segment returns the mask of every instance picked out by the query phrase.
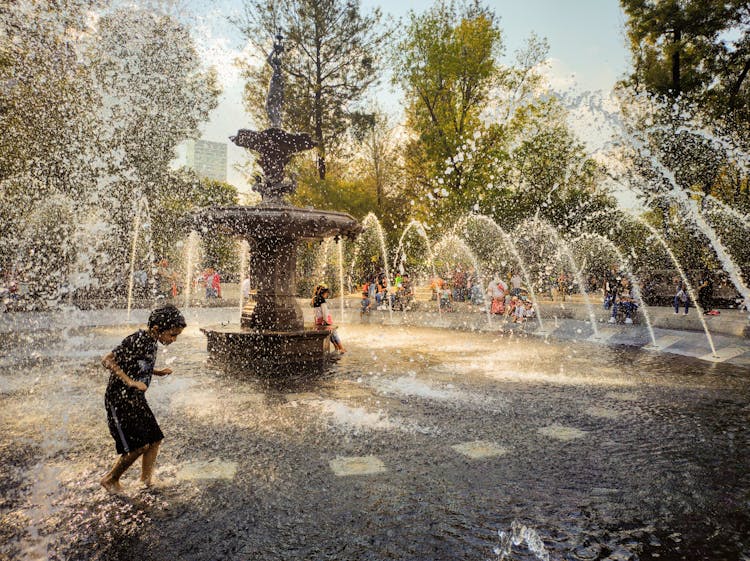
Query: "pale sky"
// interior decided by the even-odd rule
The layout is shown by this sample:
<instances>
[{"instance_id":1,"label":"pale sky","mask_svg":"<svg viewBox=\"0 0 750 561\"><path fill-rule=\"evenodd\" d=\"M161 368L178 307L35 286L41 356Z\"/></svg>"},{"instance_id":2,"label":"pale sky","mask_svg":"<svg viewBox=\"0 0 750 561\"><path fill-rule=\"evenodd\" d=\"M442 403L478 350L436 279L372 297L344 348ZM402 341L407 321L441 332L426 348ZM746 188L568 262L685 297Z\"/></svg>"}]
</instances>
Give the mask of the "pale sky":
<instances>
[{"instance_id":1,"label":"pale sky","mask_svg":"<svg viewBox=\"0 0 750 561\"><path fill-rule=\"evenodd\" d=\"M624 31L624 16L617 0L492 0L484 3L493 8L499 17L505 49L504 63L512 64L514 52L522 48L532 32L547 39L549 44L549 80L554 90L575 93L590 91L609 92L616 81L624 76L631 64ZM218 69L224 92L218 107L202 130L204 140L224 142L239 128L254 127L242 106L242 81L232 62L244 48L240 34L226 21L227 17L241 13L243 0L189 0L195 38L204 61ZM361 0L362 10L368 12L377 6L387 16L406 19L410 10L420 13L433 4L429 0ZM243 192L249 190L242 177L232 166L246 159L245 150L230 144L228 152L229 163L228 180ZM386 82L377 91L379 103L392 113L400 112L400 94Z\"/></svg>"}]
</instances>

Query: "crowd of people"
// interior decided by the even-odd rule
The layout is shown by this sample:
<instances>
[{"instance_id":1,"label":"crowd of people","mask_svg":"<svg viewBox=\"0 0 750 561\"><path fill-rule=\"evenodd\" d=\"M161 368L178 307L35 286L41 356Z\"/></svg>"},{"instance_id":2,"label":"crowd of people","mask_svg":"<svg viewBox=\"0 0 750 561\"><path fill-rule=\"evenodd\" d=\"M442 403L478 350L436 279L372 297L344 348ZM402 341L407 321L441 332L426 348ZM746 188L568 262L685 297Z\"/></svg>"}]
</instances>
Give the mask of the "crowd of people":
<instances>
[{"instance_id":1,"label":"crowd of people","mask_svg":"<svg viewBox=\"0 0 750 561\"><path fill-rule=\"evenodd\" d=\"M360 315L368 314L373 308L380 310L390 309L404 311L410 310L414 296L414 288L409 273L398 273L392 284L385 271L381 270L378 274L373 274L361 287L361 300Z\"/></svg>"},{"instance_id":2,"label":"crowd of people","mask_svg":"<svg viewBox=\"0 0 750 561\"><path fill-rule=\"evenodd\" d=\"M184 293L185 276L171 267L167 259L161 259L156 263L155 272L155 282L158 298L175 298L179 295ZM201 288L207 300L221 298L221 274L211 266L195 272L192 276L191 288L192 292L196 292ZM145 271L143 271L143 282L145 286ZM138 282L138 270L136 276L136 285Z\"/></svg>"}]
</instances>

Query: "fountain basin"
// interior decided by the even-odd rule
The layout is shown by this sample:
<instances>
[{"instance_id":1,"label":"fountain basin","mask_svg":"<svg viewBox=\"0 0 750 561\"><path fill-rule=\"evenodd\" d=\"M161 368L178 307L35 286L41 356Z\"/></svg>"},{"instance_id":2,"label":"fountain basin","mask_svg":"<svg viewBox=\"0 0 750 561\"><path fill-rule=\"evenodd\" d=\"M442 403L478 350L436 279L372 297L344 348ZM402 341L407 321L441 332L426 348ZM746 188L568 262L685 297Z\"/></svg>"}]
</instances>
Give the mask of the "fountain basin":
<instances>
[{"instance_id":1,"label":"fountain basin","mask_svg":"<svg viewBox=\"0 0 750 561\"><path fill-rule=\"evenodd\" d=\"M207 351L213 359L233 369L237 369L262 377L270 377L297 375L303 372L307 374L320 374L329 363L329 331L313 328L283 331L255 329L238 326L217 325L200 328L207 338Z\"/></svg>"}]
</instances>

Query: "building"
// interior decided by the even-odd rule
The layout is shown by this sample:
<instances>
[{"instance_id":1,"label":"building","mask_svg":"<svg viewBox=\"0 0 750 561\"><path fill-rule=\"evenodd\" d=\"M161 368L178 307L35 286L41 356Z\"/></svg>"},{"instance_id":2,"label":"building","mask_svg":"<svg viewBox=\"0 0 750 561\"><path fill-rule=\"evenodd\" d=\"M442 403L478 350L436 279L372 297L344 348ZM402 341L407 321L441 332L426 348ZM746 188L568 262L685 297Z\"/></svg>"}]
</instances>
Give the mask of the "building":
<instances>
[{"instance_id":1,"label":"building","mask_svg":"<svg viewBox=\"0 0 750 561\"><path fill-rule=\"evenodd\" d=\"M227 182L227 143L199 140L197 141L188 141L186 147L186 163L188 167L196 171L200 176L219 181Z\"/></svg>"}]
</instances>

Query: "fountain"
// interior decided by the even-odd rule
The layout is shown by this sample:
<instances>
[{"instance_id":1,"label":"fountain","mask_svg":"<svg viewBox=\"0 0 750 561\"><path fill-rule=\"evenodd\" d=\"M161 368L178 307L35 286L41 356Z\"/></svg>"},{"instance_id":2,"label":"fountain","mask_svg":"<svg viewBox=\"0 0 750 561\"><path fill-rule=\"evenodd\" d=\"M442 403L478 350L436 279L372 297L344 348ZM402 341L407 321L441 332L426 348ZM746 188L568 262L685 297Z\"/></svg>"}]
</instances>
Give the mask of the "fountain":
<instances>
[{"instance_id":1,"label":"fountain","mask_svg":"<svg viewBox=\"0 0 750 561\"><path fill-rule=\"evenodd\" d=\"M282 196L295 192L296 182L285 178L285 167L295 153L311 149L316 145L308 134L287 132L281 128L283 97L283 82L281 72L282 43L279 35L267 60L273 71L265 107L272 127L260 132L243 129L230 138L237 145L257 152L264 177L256 182L255 189L262 197L261 203L254 207L237 206L206 208L193 216L194 226L201 231L215 231L244 237L248 241L250 266L259 279L255 307L246 306L242 311L240 326L215 326L202 328L208 339L208 351L214 359L260 374L271 376L303 371L316 371L322 369L326 362L328 331L305 327L302 311L296 299L296 265L298 244L302 241L344 236L354 238L363 229L354 218L344 213L293 207Z\"/></svg>"}]
</instances>

